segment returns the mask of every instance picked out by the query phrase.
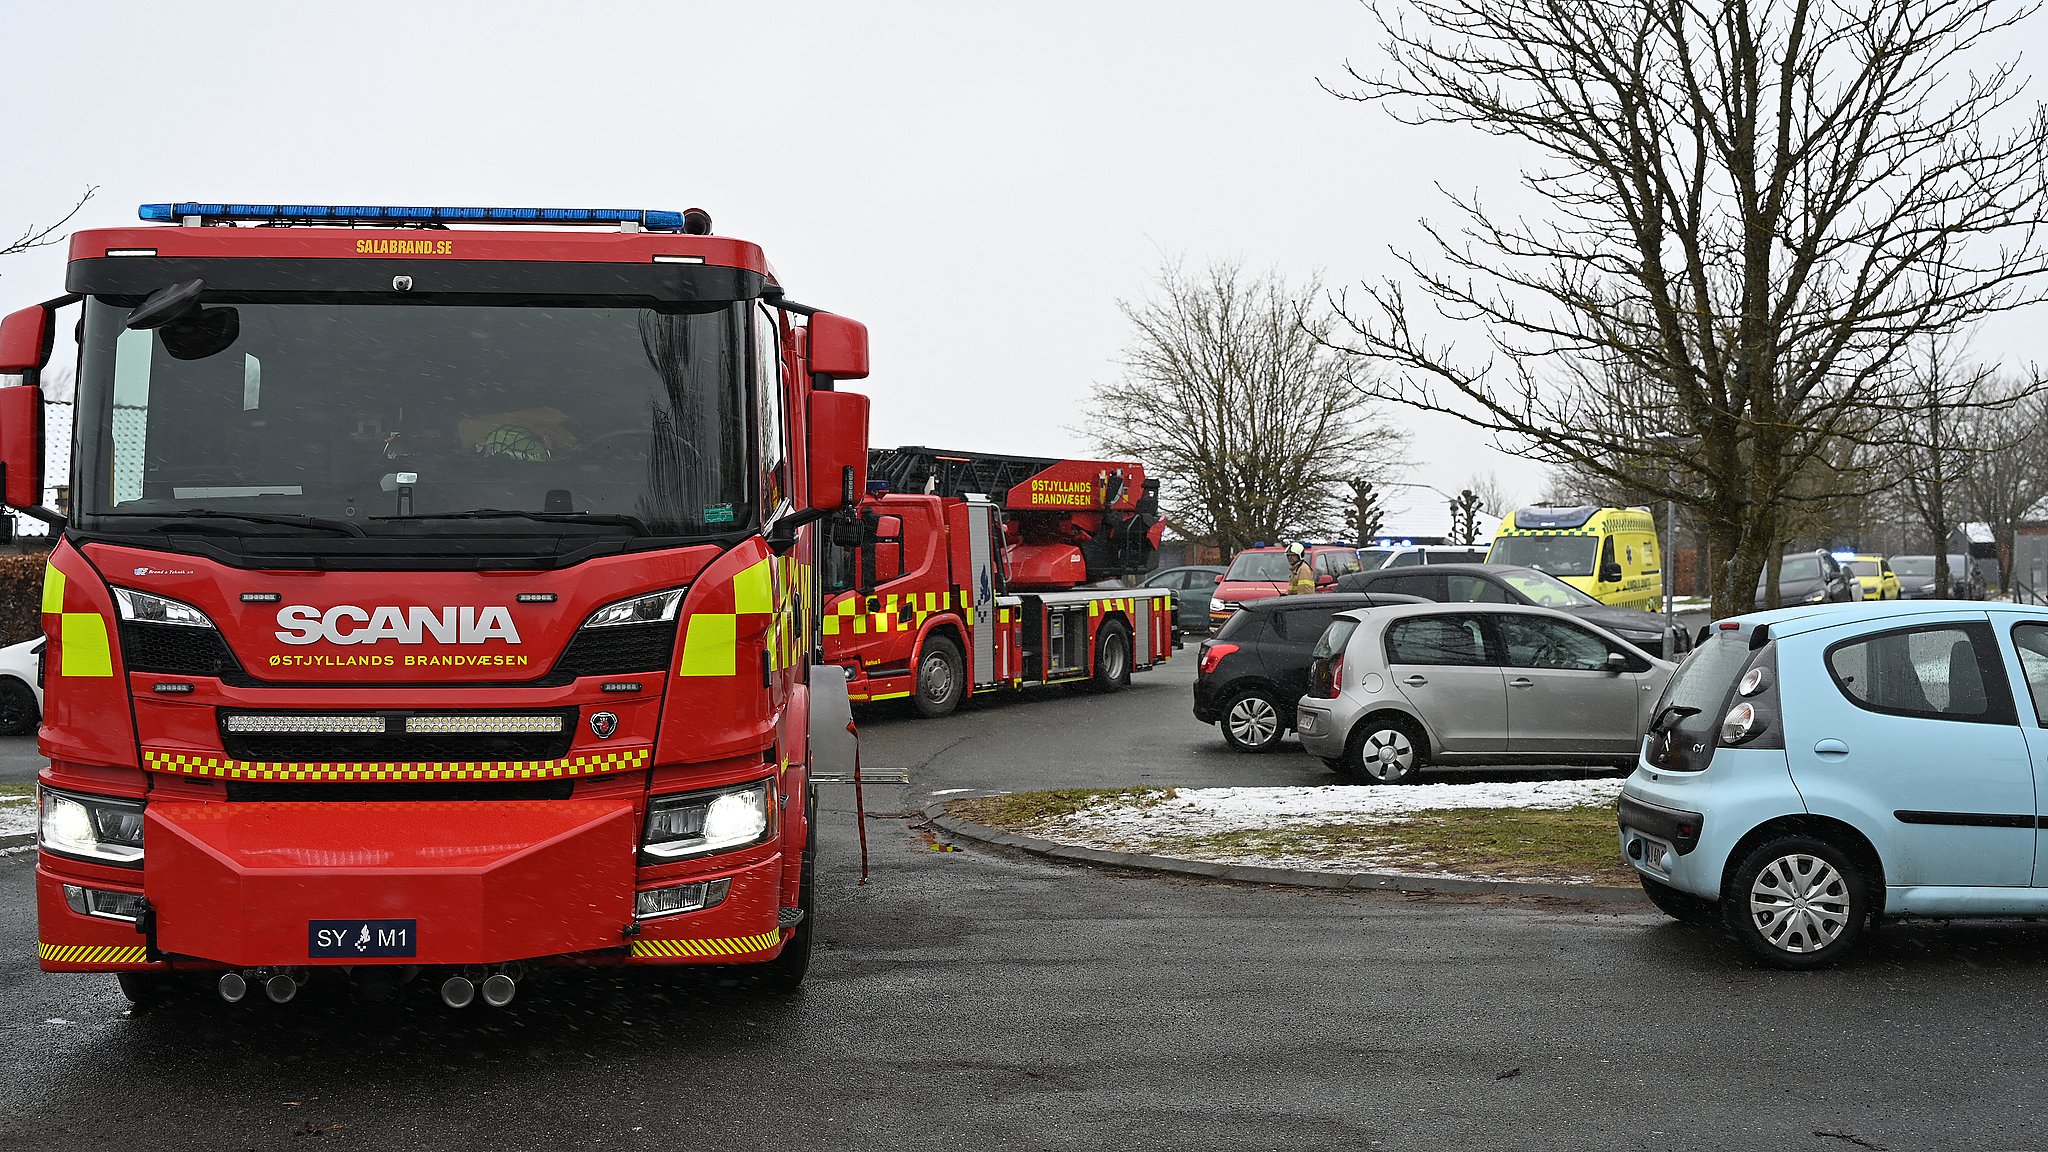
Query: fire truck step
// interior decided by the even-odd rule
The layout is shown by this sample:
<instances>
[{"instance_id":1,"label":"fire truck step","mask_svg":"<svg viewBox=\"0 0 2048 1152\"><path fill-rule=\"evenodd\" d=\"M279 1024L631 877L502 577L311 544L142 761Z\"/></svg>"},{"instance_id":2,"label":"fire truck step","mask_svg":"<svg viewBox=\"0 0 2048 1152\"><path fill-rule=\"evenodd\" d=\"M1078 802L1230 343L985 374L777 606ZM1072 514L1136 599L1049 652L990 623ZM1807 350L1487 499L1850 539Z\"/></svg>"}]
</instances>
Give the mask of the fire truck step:
<instances>
[{"instance_id":1,"label":"fire truck step","mask_svg":"<svg viewBox=\"0 0 2048 1152\"><path fill-rule=\"evenodd\" d=\"M778 928L787 929L793 928L800 924L807 914L804 909L795 907L785 907L778 910Z\"/></svg>"}]
</instances>

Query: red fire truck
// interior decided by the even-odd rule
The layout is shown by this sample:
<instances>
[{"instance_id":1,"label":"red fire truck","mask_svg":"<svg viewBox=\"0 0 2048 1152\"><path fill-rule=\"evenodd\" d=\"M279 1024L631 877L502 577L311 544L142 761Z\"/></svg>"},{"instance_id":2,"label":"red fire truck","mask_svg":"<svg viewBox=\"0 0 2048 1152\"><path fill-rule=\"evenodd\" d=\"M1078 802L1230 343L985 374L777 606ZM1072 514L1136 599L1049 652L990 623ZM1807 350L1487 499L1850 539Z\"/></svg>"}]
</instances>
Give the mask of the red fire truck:
<instances>
[{"instance_id":1,"label":"red fire truck","mask_svg":"<svg viewBox=\"0 0 2048 1152\"><path fill-rule=\"evenodd\" d=\"M1099 692L1126 686L1133 669L1147 669L1170 657L1173 619L1171 593L1159 588L1087 587L1150 571L1164 525L1158 514L1157 486L1136 463L991 455L907 447L870 453L870 487L852 532L837 531L827 550L823 631L825 660L845 667L854 702L909 698L922 716L950 714L967 695L1037 683L1087 682Z\"/></svg>"},{"instance_id":2,"label":"red fire truck","mask_svg":"<svg viewBox=\"0 0 2048 1152\"><path fill-rule=\"evenodd\" d=\"M0 323L0 434L5 501L57 530L41 604L48 639L36 896L43 970L112 973L138 1003L209 981L231 1002L258 985L280 1003L321 970L383 993L423 973L451 1006L508 1002L533 964L746 965L762 986L791 989L805 976L814 925L815 779L853 766L852 720L840 671L815 667L814 533L865 490L867 398L834 387L868 373L864 327L791 301L755 244L714 235L704 212L178 203L143 207L145 226L80 232L71 239L67 292ZM38 380L60 331L78 339L69 515L42 508L44 404Z\"/></svg>"}]
</instances>

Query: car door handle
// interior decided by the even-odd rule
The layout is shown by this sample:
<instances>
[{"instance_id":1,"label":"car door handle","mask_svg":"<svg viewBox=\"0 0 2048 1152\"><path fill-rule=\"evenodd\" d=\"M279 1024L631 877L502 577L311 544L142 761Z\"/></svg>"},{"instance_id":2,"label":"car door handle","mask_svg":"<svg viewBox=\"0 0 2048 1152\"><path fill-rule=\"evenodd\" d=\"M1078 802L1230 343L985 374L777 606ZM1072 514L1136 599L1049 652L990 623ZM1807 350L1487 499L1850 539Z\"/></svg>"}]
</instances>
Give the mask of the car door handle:
<instances>
[{"instance_id":1,"label":"car door handle","mask_svg":"<svg viewBox=\"0 0 2048 1152\"><path fill-rule=\"evenodd\" d=\"M1410 686L1422 686L1428 683L1427 678L1419 674L1415 674L1404 679L1403 683Z\"/></svg>"},{"instance_id":2,"label":"car door handle","mask_svg":"<svg viewBox=\"0 0 2048 1152\"><path fill-rule=\"evenodd\" d=\"M1816 743L1813 749L1816 755L1837 757L1849 754L1849 746L1844 742L1837 739L1823 739Z\"/></svg>"},{"instance_id":3,"label":"car door handle","mask_svg":"<svg viewBox=\"0 0 2048 1152\"><path fill-rule=\"evenodd\" d=\"M1518 677L1507 682L1510 687L1523 688L1533 687L1534 682L1526 677Z\"/></svg>"}]
</instances>

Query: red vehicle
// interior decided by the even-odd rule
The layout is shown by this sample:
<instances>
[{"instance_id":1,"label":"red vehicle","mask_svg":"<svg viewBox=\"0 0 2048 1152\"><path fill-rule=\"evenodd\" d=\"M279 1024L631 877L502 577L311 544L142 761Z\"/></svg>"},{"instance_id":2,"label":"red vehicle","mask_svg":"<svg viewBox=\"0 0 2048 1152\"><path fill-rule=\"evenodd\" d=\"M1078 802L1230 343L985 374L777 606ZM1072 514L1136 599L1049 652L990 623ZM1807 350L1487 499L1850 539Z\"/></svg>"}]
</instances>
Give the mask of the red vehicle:
<instances>
[{"instance_id":1,"label":"red vehicle","mask_svg":"<svg viewBox=\"0 0 2048 1152\"><path fill-rule=\"evenodd\" d=\"M748 965L763 985L790 989L805 976L814 924L814 777L852 767L851 716L837 669L815 677L813 536L865 486L867 398L833 386L868 374L865 328L789 300L756 244L713 235L702 212L176 204L143 207L149 226L80 232L71 239L67 294L7 316L0 333L0 439L6 502L59 528L41 604L48 641L36 892L42 969L113 973L138 1003L209 979L231 1001L259 983L280 1003L320 968L384 991L424 972L450 1005L507 1002L531 964ZM77 384L70 514L43 509L40 373L75 329Z\"/></svg>"},{"instance_id":2,"label":"red vehicle","mask_svg":"<svg viewBox=\"0 0 2048 1152\"><path fill-rule=\"evenodd\" d=\"M858 533L842 534L827 553L823 642L826 661L844 666L854 702L910 698L921 715L950 714L968 695L1037 683L1088 682L1100 692L1125 687L1133 670L1150 668L1171 656L1172 594L1160 588L1084 587L1150 571L1163 526L1157 511L1156 486L1136 463L973 454L908 447L870 453L871 494L861 503Z\"/></svg>"},{"instance_id":3,"label":"red vehicle","mask_svg":"<svg viewBox=\"0 0 2048 1152\"><path fill-rule=\"evenodd\" d=\"M1285 594L1289 586L1290 570L1286 549L1278 546L1245 549L1235 557L1213 593L1210 616L1212 631L1230 618L1241 605L1247 602ZM1357 547L1347 544L1314 544L1305 547L1318 590L1329 590L1340 576L1361 570Z\"/></svg>"}]
</instances>

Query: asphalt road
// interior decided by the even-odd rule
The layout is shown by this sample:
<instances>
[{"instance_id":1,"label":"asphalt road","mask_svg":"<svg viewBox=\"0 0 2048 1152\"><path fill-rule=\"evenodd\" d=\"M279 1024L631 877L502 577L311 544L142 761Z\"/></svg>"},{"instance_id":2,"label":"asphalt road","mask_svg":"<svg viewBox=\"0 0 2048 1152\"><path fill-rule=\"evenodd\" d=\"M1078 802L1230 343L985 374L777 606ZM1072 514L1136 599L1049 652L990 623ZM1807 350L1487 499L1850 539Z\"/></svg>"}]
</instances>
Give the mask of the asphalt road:
<instances>
[{"instance_id":1,"label":"asphalt road","mask_svg":"<svg viewBox=\"0 0 2048 1152\"><path fill-rule=\"evenodd\" d=\"M817 962L801 997L765 1003L701 978L566 972L530 980L509 1010L447 1011L427 992L385 1008L358 1008L337 985L314 983L289 1007L216 1003L129 1015L109 979L44 976L34 970L29 858L0 861L0 1148L1046 1148L1544 1148L1997 1149L2048 1145L2035 1101L2048 1063L2048 1038L2029 1024L2048 1004L2048 926L1889 927L1852 966L1796 976L1752 968L1715 935L1644 914L1551 903L1430 899L1226 886L1097 872L981 851L935 852L912 819L872 817L873 877L858 887L850 798L842 788L827 799ZM1129 783L1324 782L1321 768L1297 753L1236 757L1185 714L1185 671L1169 671L1117 698L1064 697L982 706L939 723L872 715L864 725L869 763L921 765L910 795L875 789L874 808L902 812L928 790Z\"/></svg>"}]
</instances>

